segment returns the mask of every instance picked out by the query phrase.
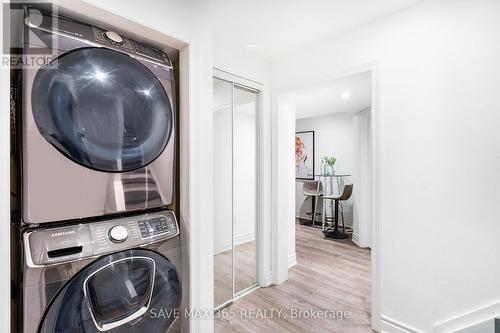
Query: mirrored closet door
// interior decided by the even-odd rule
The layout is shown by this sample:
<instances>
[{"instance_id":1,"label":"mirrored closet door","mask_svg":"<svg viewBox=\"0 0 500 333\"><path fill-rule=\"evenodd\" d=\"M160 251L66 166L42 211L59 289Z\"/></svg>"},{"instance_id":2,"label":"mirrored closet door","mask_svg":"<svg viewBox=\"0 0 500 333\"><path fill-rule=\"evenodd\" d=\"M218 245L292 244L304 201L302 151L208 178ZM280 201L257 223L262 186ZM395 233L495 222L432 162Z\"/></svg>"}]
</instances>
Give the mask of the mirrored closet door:
<instances>
[{"instance_id":1,"label":"mirrored closet door","mask_svg":"<svg viewBox=\"0 0 500 333\"><path fill-rule=\"evenodd\" d=\"M214 308L223 306L229 303L236 297L254 288L257 282L257 164L257 145L258 105L259 91L228 80L214 77L213 83L214 159L214 302Z\"/></svg>"}]
</instances>

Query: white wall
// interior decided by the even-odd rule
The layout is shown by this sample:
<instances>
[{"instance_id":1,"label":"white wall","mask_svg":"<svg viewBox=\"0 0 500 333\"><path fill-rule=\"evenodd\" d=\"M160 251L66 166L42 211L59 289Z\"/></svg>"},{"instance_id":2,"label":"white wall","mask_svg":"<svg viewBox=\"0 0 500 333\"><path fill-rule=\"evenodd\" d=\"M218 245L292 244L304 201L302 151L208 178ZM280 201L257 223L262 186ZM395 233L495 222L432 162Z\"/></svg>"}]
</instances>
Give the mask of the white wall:
<instances>
[{"instance_id":1,"label":"white wall","mask_svg":"<svg viewBox=\"0 0 500 333\"><path fill-rule=\"evenodd\" d=\"M353 114L341 113L317 117L297 119L295 124L296 132L305 131L315 131L315 172L320 174L321 158L324 156L333 156L337 158L336 166L337 170L350 173L352 174L355 160L354 143L354 118ZM303 218L307 219L311 218L304 213L311 211L311 205L309 199L304 206L305 198L303 194L303 181L296 180L295 199L296 214ZM350 200L344 204L344 217L347 225L352 224L352 204ZM331 179L328 185L328 191L332 191L332 185L334 193L338 193L338 187L335 180ZM328 215L330 215L331 207L327 205ZM321 209L319 205L317 210ZM345 180L349 181L350 177Z\"/></svg>"},{"instance_id":2,"label":"white wall","mask_svg":"<svg viewBox=\"0 0 500 333\"><path fill-rule=\"evenodd\" d=\"M273 67L273 95L278 99L281 94L322 82L359 66L377 63L380 104L381 158L380 272L382 297L380 306L385 331L398 331L387 327L389 322L396 321L424 332L432 332L434 323L461 314L484 303L492 303L500 299L499 268L500 254L500 226L497 207L500 200L500 176L498 172L500 161L500 132L497 127L500 122L500 33L500 2L491 0L472 1L427 1L399 13L346 34L340 38L323 42L275 63ZM272 183L281 187L283 193L288 193L287 185L277 180ZM287 210L286 202L278 202L278 210ZM284 157L275 165L286 168L288 164L279 163L288 160ZM277 100L273 104L273 112L280 113ZM286 225L287 221L277 219L278 225Z\"/></svg>"}]
</instances>

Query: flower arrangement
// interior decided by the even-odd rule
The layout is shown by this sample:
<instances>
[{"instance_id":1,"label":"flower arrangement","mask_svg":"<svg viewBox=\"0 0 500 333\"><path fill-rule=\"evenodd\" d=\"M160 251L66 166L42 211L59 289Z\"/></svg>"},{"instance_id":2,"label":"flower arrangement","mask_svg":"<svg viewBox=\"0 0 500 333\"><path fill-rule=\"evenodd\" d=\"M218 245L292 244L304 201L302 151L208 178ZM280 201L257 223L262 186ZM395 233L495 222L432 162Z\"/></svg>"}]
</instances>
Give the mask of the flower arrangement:
<instances>
[{"instance_id":1,"label":"flower arrangement","mask_svg":"<svg viewBox=\"0 0 500 333\"><path fill-rule=\"evenodd\" d=\"M332 156L324 156L321 158L322 164L322 168L321 173L325 175L334 175L335 172L334 167L334 166L336 162L336 158Z\"/></svg>"},{"instance_id":2,"label":"flower arrangement","mask_svg":"<svg viewBox=\"0 0 500 333\"><path fill-rule=\"evenodd\" d=\"M327 165L331 167L333 167L334 166L336 162L336 158L332 156L323 156L322 159L323 162Z\"/></svg>"}]
</instances>

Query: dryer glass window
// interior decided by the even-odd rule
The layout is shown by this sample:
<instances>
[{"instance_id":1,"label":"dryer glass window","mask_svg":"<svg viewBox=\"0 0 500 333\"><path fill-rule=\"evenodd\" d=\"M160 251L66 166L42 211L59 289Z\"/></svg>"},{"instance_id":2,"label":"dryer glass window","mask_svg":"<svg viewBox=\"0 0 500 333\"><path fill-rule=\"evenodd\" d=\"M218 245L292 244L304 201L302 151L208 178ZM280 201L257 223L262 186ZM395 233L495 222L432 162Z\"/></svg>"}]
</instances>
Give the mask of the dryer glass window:
<instances>
[{"instance_id":1,"label":"dryer glass window","mask_svg":"<svg viewBox=\"0 0 500 333\"><path fill-rule=\"evenodd\" d=\"M172 130L173 118L171 103L163 87L154 74L138 61L123 53L103 48L83 48L72 51L61 56L48 65L42 66L37 73L32 88L32 109L34 119L40 132L48 142L73 161L89 168L107 172L123 172L138 169L152 162L163 150L167 144Z\"/></svg>"}]
</instances>

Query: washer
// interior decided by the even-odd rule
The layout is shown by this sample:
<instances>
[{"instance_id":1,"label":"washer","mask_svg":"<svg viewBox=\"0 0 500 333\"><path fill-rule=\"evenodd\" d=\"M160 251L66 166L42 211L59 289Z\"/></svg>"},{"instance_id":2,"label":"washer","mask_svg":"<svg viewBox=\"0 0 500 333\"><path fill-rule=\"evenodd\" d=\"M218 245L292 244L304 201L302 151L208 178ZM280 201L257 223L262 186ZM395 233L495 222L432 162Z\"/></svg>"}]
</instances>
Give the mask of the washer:
<instances>
[{"instance_id":1,"label":"washer","mask_svg":"<svg viewBox=\"0 0 500 333\"><path fill-rule=\"evenodd\" d=\"M22 221L27 224L39 224L168 207L173 204L175 177L175 90L174 71L168 55L161 50L109 29L103 29L66 18L40 15L40 11L27 8L24 29L24 50L28 57L41 53L52 54L52 61L44 63L38 60L25 67L22 72L22 160Z\"/></svg>"},{"instance_id":2,"label":"washer","mask_svg":"<svg viewBox=\"0 0 500 333\"><path fill-rule=\"evenodd\" d=\"M179 231L175 216L170 210L160 212L52 228L40 228L28 231L23 234L24 263L23 276L23 329L24 333L87 332L172 332L180 329L180 315L179 308L182 296L180 269L181 265Z\"/></svg>"}]
</instances>

